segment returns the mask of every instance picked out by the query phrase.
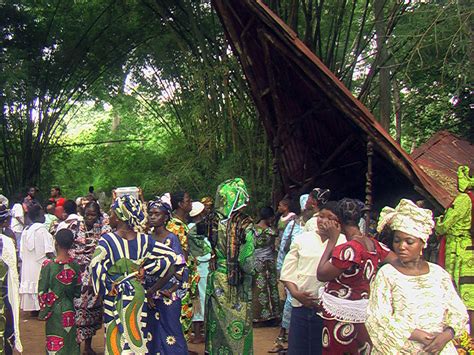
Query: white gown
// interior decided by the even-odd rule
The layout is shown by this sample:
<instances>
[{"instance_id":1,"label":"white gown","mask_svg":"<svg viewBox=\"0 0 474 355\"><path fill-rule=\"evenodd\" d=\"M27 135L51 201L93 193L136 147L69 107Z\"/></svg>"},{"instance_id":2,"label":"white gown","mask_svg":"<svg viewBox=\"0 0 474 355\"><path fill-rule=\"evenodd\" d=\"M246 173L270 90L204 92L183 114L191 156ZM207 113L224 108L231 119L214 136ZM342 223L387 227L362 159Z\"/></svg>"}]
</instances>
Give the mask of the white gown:
<instances>
[{"instance_id":1,"label":"white gown","mask_svg":"<svg viewBox=\"0 0 474 355\"><path fill-rule=\"evenodd\" d=\"M47 253L54 253L54 244L52 235L47 230L45 226L41 223L35 223L23 230L20 245L20 257L22 261L20 291L20 306L23 311L35 311L40 310L38 298L38 282L42 264L45 259Z\"/></svg>"},{"instance_id":2,"label":"white gown","mask_svg":"<svg viewBox=\"0 0 474 355\"><path fill-rule=\"evenodd\" d=\"M2 234L0 234L0 238L3 244L3 249L1 254L1 258L8 267L7 286L8 290L7 293L12 312L15 342L15 348L20 354L23 350L22 344L20 338L19 313L19 299L18 290L19 284L17 266L17 258L15 246L13 240Z\"/></svg>"}]
</instances>

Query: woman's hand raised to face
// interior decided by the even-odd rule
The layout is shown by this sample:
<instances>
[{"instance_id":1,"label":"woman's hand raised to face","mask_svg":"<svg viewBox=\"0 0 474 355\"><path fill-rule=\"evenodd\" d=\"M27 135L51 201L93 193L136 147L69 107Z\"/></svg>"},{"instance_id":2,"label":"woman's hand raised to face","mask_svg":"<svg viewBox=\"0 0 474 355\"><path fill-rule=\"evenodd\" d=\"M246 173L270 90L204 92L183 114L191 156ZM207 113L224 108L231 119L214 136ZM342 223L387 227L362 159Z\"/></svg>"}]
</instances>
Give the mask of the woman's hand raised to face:
<instances>
[{"instance_id":1,"label":"woman's hand raised to face","mask_svg":"<svg viewBox=\"0 0 474 355\"><path fill-rule=\"evenodd\" d=\"M322 231L322 232L327 235L329 239L335 242L336 242L341 232L341 226L339 222L332 220L326 220L321 223Z\"/></svg>"}]
</instances>

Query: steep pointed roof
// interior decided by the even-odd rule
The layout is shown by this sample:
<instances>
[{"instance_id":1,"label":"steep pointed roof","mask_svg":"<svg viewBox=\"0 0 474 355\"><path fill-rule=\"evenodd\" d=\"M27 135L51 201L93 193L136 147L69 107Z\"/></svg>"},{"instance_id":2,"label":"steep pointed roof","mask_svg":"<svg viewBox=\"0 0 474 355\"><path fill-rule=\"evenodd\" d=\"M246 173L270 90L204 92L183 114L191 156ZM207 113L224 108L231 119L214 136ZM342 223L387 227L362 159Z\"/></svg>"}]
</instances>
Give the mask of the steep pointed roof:
<instances>
[{"instance_id":1,"label":"steep pointed roof","mask_svg":"<svg viewBox=\"0 0 474 355\"><path fill-rule=\"evenodd\" d=\"M261 119L269 138L284 192L288 192L293 189L301 192L315 186L328 187L335 193L334 197L350 196L365 199L367 161L367 142L369 138L373 143L373 191L374 203L378 208L386 204L395 205L402 196L413 199L426 198L437 208L446 207L451 199L447 193L419 168L406 152L397 144L375 119L369 111L305 45L289 27L261 1L249 0L213 0L213 4L223 25L226 35L241 63Z\"/></svg>"}]
</instances>

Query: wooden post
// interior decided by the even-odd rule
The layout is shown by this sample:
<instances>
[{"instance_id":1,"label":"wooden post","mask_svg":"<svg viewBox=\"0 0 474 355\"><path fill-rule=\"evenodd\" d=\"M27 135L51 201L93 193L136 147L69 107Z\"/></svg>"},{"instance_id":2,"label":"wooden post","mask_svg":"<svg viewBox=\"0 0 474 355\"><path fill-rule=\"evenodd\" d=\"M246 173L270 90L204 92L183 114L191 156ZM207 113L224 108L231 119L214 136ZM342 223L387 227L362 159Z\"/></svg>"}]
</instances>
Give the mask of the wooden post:
<instances>
[{"instance_id":1,"label":"wooden post","mask_svg":"<svg viewBox=\"0 0 474 355\"><path fill-rule=\"evenodd\" d=\"M273 162L272 166L273 170L272 191L272 199L273 207L276 209L280 200L282 196L281 189L282 185L284 185L282 173L285 173L281 170L285 168L281 166L281 153L280 134L281 130L279 128L277 133L273 140Z\"/></svg>"},{"instance_id":2,"label":"wooden post","mask_svg":"<svg viewBox=\"0 0 474 355\"><path fill-rule=\"evenodd\" d=\"M372 198L373 190L372 186L373 168L373 154L374 156L373 147L373 143L370 137L368 137L367 144L367 162L366 185L366 190L365 188L366 195L365 200L366 210L364 215L366 226L366 231L368 231L370 223L370 215L372 207L373 202Z\"/></svg>"}]
</instances>

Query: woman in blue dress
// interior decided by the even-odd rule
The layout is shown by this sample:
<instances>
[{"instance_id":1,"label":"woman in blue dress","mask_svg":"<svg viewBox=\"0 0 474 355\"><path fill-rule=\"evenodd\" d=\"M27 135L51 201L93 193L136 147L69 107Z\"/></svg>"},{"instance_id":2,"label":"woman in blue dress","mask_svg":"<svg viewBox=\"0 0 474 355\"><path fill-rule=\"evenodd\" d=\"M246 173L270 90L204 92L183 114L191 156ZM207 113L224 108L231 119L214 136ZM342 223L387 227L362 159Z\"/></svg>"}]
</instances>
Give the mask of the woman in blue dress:
<instances>
[{"instance_id":1,"label":"woman in blue dress","mask_svg":"<svg viewBox=\"0 0 474 355\"><path fill-rule=\"evenodd\" d=\"M150 289L147 294L151 308L148 314L147 330L151 335L152 340L148 344L149 353L153 354L188 355L188 350L180 320L181 310L181 298L186 292L182 287L187 280L188 276L188 270L184 267L175 272L175 274L161 290L154 292ZM151 236L154 240L164 244L175 252L180 263L184 264L185 261L180 242L177 236L165 228L171 216L172 211L169 194L166 194L156 200L148 202L148 208L149 226L153 228ZM156 278L152 275L146 279L146 285L151 285L156 283Z\"/></svg>"}]
</instances>

